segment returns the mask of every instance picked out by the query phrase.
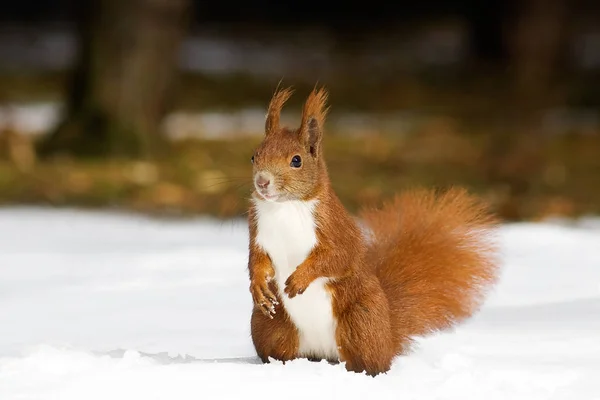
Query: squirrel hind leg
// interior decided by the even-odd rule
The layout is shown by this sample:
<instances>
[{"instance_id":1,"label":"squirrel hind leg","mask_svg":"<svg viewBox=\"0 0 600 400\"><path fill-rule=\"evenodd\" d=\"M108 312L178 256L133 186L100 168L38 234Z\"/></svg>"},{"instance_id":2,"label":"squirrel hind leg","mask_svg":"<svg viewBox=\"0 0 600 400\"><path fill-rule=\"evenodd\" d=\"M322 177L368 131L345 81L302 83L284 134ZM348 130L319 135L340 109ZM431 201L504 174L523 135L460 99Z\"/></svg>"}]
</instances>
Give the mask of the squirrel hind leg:
<instances>
[{"instance_id":1,"label":"squirrel hind leg","mask_svg":"<svg viewBox=\"0 0 600 400\"><path fill-rule=\"evenodd\" d=\"M342 317L338 319L337 338L341 361L345 362L346 370L360 373L365 372L372 377L388 371L396 354L391 325L389 308L383 292L380 288L373 288L362 297L361 301L351 304Z\"/></svg>"},{"instance_id":2,"label":"squirrel hind leg","mask_svg":"<svg viewBox=\"0 0 600 400\"><path fill-rule=\"evenodd\" d=\"M298 357L299 340L296 328L290 320L285 315L285 311L281 305L276 307L276 313L273 319L268 318L258 308L254 308L251 318L251 336L257 354L263 363L268 363L270 358L285 362L292 360Z\"/></svg>"}]
</instances>

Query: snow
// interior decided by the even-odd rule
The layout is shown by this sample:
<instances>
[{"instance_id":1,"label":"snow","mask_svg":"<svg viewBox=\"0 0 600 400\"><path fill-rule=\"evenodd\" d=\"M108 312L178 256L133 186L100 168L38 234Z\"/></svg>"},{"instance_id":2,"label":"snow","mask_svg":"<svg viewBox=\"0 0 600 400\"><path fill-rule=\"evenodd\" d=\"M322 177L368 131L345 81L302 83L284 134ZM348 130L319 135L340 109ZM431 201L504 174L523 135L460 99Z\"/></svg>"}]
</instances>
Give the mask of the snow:
<instances>
[{"instance_id":1,"label":"snow","mask_svg":"<svg viewBox=\"0 0 600 400\"><path fill-rule=\"evenodd\" d=\"M174 141L194 138L217 139L231 139L264 135L265 104L260 103L256 106L250 106L233 111L216 109L199 111L182 109L173 110L166 115L161 124L161 129L166 136ZM36 137L46 135L59 122L63 112L64 105L60 102L50 101L28 102L7 102L0 103L0 131L10 130L20 134ZM364 136L374 132L393 132L398 136L408 132L422 119L418 113L411 112L365 113L337 111L328 118L328 124L332 132L341 132L349 136ZM297 124L297 110L283 110L281 114L282 124L293 126Z\"/></svg>"},{"instance_id":2,"label":"snow","mask_svg":"<svg viewBox=\"0 0 600 400\"><path fill-rule=\"evenodd\" d=\"M263 365L255 357L249 335L250 298L247 276L247 229L243 221L221 221L205 218L184 221L160 220L118 213L21 208L0 208L0 399L210 399L301 399L516 399L600 400L600 225L514 224L503 226L501 234L505 267L500 283L479 315L455 330L421 339L412 354L397 359L390 373L375 378L347 372L342 365L301 361Z\"/></svg>"}]
</instances>

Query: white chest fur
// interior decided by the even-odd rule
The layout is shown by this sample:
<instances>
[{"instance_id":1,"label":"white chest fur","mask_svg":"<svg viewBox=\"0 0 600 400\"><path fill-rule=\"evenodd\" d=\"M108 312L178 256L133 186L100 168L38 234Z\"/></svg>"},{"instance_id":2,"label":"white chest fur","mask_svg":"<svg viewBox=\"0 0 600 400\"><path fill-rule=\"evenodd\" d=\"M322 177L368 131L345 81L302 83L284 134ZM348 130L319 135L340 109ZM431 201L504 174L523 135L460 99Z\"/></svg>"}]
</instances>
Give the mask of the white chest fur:
<instances>
[{"instance_id":1,"label":"white chest fur","mask_svg":"<svg viewBox=\"0 0 600 400\"><path fill-rule=\"evenodd\" d=\"M256 244L266 251L272 260L275 271L275 278L279 288L279 293L288 314L298 330L299 336L299 352L301 356L325 358L332 360L339 359L335 337L336 322L332 312L331 296L325 287L327 278L319 278L310 285L303 294L298 295L291 299L283 292L285 281L306 258L312 249L317 244L316 227L313 211L317 205L316 201L304 202L300 201L270 202L255 200L257 212L257 229Z\"/></svg>"}]
</instances>

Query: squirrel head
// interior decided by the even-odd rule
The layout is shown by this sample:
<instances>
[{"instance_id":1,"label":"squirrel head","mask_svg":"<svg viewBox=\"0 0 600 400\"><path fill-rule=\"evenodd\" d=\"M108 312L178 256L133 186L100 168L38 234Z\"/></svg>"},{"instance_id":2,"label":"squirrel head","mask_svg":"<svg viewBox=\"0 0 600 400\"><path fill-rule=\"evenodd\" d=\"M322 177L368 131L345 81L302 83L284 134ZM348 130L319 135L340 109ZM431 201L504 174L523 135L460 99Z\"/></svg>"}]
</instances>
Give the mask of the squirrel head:
<instances>
[{"instance_id":1,"label":"squirrel head","mask_svg":"<svg viewBox=\"0 0 600 400\"><path fill-rule=\"evenodd\" d=\"M322 88L313 90L309 95L304 105L300 127L295 130L280 126L280 115L282 107L292 94L292 90L288 88L276 91L270 102L266 118L265 131L265 136L252 157L253 169L254 196L262 200L273 202L280 202L294 200L309 200L317 197L327 179L327 174L321 146L323 131L323 125L327 111L326 104L328 93Z\"/></svg>"}]
</instances>

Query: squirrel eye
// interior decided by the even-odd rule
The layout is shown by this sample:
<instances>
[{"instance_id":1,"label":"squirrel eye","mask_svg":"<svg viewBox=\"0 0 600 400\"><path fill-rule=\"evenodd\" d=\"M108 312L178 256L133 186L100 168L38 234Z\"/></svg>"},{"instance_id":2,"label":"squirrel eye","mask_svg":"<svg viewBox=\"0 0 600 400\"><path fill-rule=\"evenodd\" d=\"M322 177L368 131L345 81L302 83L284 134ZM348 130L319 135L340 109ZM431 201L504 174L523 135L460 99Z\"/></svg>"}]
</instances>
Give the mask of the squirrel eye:
<instances>
[{"instance_id":1,"label":"squirrel eye","mask_svg":"<svg viewBox=\"0 0 600 400\"><path fill-rule=\"evenodd\" d=\"M300 168L302 164L301 158L299 155L295 155L292 159L290 165L294 168Z\"/></svg>"},{"instance_id":2,"label":"squirrel eye","mask_svg":"<svg viewBox=\"0 0 600 400\"><path fill-rule=\"evenodd\" d=\"M251 162L253 165L254 161L254 154L251 158Z\"/></svg>"}]
</instances>

